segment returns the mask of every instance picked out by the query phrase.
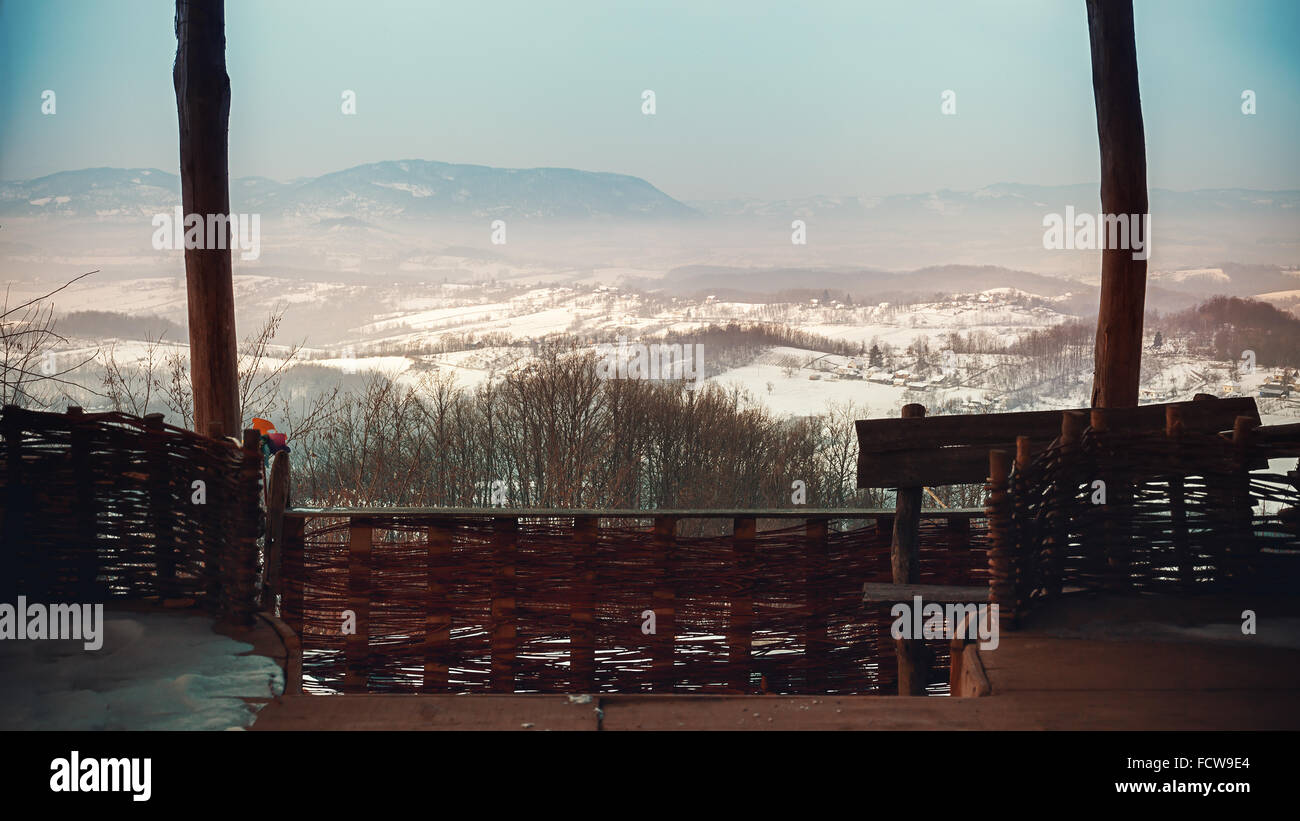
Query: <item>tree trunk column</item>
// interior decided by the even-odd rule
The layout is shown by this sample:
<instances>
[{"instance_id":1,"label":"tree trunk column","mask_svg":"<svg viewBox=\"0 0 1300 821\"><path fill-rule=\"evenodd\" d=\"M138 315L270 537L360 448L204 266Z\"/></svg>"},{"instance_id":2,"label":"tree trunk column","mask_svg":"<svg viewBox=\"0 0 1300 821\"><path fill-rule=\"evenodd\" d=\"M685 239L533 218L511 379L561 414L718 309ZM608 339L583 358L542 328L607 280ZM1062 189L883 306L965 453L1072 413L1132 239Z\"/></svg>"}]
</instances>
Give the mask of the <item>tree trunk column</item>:
<instances>
[{"instance_id":1,"label":"tree trunk column","mask_svg":"<svg viewBox=\"0 0 1300 821\"><path fill-rule=\"evenodd\" d=\"M227 236L219 249L208 234L208 215L229 215L228 129L230 100L230 85L224 58L224 0L177 0L175 22L178 45L173 75L178 110L182 204L185 216L196 215L203 220L204 248L185 248L185 257L191 366L196 431L207 433L214 422L225 436L239 436L241 424L229 225L222 220Z\"/></svg>"},{"instance_id":2,"label":"tree trunk column","mask_svg":"<svg viewBox=\"0 0 1300 821\"><path fill-rule=\"evenodd\" d=\"M1150 250L1144 133L1138 79L1132 0L1086 0L1101 162L1101 204L1104 215L1140 215L1144 258ZM1138 401L1147 259L1133 259L1133 250L1108 247L1102 253L1102 281L1096 340L1092 407L1137 407ZM1106 237L1104 226L1098 225L1098 237ZM1129 238L1132 245L1134 225L1130 224Z\"/></svg>"}]
</instances>

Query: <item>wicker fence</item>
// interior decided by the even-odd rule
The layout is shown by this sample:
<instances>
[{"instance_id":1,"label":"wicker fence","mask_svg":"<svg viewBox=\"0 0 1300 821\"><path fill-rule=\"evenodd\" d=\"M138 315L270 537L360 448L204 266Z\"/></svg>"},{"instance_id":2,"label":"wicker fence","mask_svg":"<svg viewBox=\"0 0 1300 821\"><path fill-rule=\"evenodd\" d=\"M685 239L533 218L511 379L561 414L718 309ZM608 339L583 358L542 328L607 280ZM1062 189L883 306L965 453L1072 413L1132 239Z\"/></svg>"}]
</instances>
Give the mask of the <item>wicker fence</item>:
<instances>
[{"instance_id":1,"label":"wicker fence","mask_svg":"<svg viewBox=\"0 0 1300 821\"><path fill-rule=\"evenodd\" d=\"M1007 451L992 452L989 506L991 594L1008 626L1038 602L1072 592L1166 593L1177 594L1214 592L1230 589L1295 589L1300 569L1300 543L1295 512L1300 503L1296 473L1269 471L1270 460L1300 456L1300 426L1259 427L1250 417L1239 417L1231 433L1186 431L1176 408L1171 408L1165 436L1117 428L1106 411L1064 414L1060 438L1034 456L1025 437L1015 459Z\"/></svg>"},{"instance_id":2,"label":"wicker fence","mask_svg":"<svg viewBox=\"0 0 1300 821\"><path fill-rule=\"evenodd\" d=\"M305 687L317 692L652 692L893 693L895 686L895 652L888 606L863 605L863 582L891 580L890 553L894 517L887 511L616 511L377 510L287 510L284 515L282 617L302 638ZM922 524L922 579L932 583L981 584L987 572L981 511L933 511ZM729 533L713 537L680 535L682 519L725 519ZM944 670L948 645L934 641L935 669Z\"/></svg>"},{"instance_id":3,"label":"wicker fence","mask_svg":"<svg viewBox=\"0 0 1300 821\"><path fill-rule=\"evenodd\" d=\"M111 599L194 600L229 618L247 622L256 610L262 470L258 451L163 424L161 414L140 418L118 413L87 414L73 407L65 414L38 412L6 406L0 419L5 454L0 463L0 498L3 502L0 554L0 582L7 602L15 596L71 602L104 602Z\"/></svg>"}]
</instances>

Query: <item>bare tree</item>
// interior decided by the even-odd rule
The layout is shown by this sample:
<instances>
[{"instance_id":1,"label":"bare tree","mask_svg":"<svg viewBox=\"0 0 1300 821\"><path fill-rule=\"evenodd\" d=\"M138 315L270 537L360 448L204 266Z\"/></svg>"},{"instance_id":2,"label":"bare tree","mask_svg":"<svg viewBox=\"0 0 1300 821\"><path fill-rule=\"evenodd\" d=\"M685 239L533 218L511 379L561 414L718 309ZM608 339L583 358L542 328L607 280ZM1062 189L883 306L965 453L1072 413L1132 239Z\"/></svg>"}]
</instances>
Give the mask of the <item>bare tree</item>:
<instances>
[{"instance_id":1,"label":"bare tree","mask_svg":"<svg viewBox=\"0 0 1300 821\"><path fill-rule=\"evenodd\" d=\"M53 398L44 390L56 386L82 387L64 378L90 360L93 356L70 365L58 361L54 348L68 341L55 330L54 307L48 299L78 281L97 272L83 274L44 294L9 308L10 292L6 289L0 320L0 354L3 358L3 371L0 375L0 393L6 405L49 407Z\"/></svg>"}]
</instances>

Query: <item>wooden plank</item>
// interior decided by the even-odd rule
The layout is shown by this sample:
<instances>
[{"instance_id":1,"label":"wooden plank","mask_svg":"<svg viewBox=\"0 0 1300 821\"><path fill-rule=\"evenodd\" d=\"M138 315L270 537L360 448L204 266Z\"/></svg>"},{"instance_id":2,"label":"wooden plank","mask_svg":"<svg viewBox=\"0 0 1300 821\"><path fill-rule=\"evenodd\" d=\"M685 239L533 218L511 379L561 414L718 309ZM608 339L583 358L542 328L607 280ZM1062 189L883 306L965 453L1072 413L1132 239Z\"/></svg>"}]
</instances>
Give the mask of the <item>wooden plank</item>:
<instances>
[{"instance_id":1,"label":"wooden plank","mask_svg":"<svg viewBox=\"0 0 1300 821\"><path fill-rule=\"evenodd\" d=\"M451 645L452 611L450 600L453 540L452 526L445 522L432 525L427 529L426 612L424 659L422 691L426 693L445 691L451 686L449 677Z\"/></svg>"},{"instance_id":2,"label":"wooden plank","mask_svg":"<svg viewBox=\"0 0 1300 821\"><path fill-rule=\"evenodd\" d=\"M493 548L496 558L491 607L491 640L490 687L493 692L504 693L514 692L514 685L517 633L516 619L515 560L518 532L518 520L513 518L497 517L493 519Z\"/></svg>"},{"instance_id":3,"label":"wooden plank","mask_svg":"<svg viewBox=\"0 0 1300 821\"><path fill-rule=\"evenodd\" d=\"M353 520L349 530L349 584L348 607L355 615L355 632L345 637L346 672L343 689L345 693L360 693L366 690L368 680L369 654L369 611L371 582L370 561L373 538L373 529L369 522L364 520Z\"/></svg>"},{"instance_id":4,"label":"wooden plank","mask_svg":"<svg viewBox=\"0 0 1300 821\"><path fill-rule=\"evenodd\" d=\"M1008 426L1004 418L1026 417L1031 454L1041 453L1055 440L1061 421L1061 411L970 416L931 417L919 419L859 420L858 488L887 488L982 483L987 476L987 454L990 449L1014 450L1017 435L988 434ZM1184 415L1185 429L1203 433L1231 430L1237 414L1259 419L1254 400L1250 397L1153 405L1136 408L1107 409L1113 424L1134 432L1164 433L1166 407L1178 407ZM1052 424L1044 429L1042 421L1052 419ZM964 438L968 444L948 444ZM885 425L898 426L889 434ZM871 429L864 440L863 428Z\"/></svg>"},{"instance_id":5,"label":"wooden plank","mask_svg":"<svg viewBox=\"0 0 1300 821\"><path fill-rule=\"evenodd\" d=\"M658 692L671 692L675 685L673 674L676 627L675 623L676 607L676 597L673 582L675 575L676 519L670 516L657 516L655 520L653 534L656 559L660 576L653 594L656 631L652 643L654 689Z\"/></svg>"},{"instance_id":6,"label":"wooden plank","mask_svg":"<svg viewBox=\"0 0 1300 821\"><path fill-rule=\"evenodd\" d=\"M901 602L910 604L916 596L920 596L925 603L977 603L986 602L988 597L988 587L983 585L948 585L901 583L864 583L863 588L863 604L897 603Z\"/></svg>"},{"instance_id":7,"label":"wooden plank","mask_svg":"<svg viewBox=\"0 0 1300 821\"><path fill-rule=\"evenodd\" d=\"M988 446L954 446L949 447L878 453L860 451L858 462L857 487L862 488L932 487L953 484L982 484L987 477ZM1051 439L1033 440L1034 453L1039 453L1051 443ZM999 448L1013 449L1014 437ZM928 514L923 511L922 516L938 517L944 510Z\"/></svg>"},{"instance_id":8,"label":"wooden plank","mask_svg":"<svg viewBox=\"0 0 1300 821\"><path fill-rule=\"evenodd\" d=\"M992 689L983 664L983 659L977 644L969 643L964 646L960 666L960 677L957 690L953 695L960 697L983 697L992 694Z\"/></svg>"},{"instance_id":9,"label":"wooden plank","mask_svg":"<svg viewBox=\"0 0 1300 821\"><path fill-rule=\"evenodd\" d=\"M727 636L730 688L737 692L749 692L752 639L753 611L752 592L746 588L732 595L729 624ZM739 517L734 520L733 531L733 553L738 575L747 587L754 554L756 535L756 519L749 517Z\"/></svg>"},{"instance_id":10,"label":"wooden plank","mask_svg":"<svg viewBox=\"0 0 1300 821\"><path fill-rule=\"evenodd\" d=\"M596 568L595 549L598 531L598 519L593 516L574 517L574 546L575 574L573 600L571 607L571 630L569 650L570 669L573 691L580 693L595 691L595 612Z\"/></svg>"},{"instance_id":11,"label":"wooden plank","mask_svg":"<svg viewBox=\"0 0 1300 821\"><path fill-rule=\"evenodd\" d=\"M1007 622L1011 623L1014 617L1015 597L1015 579L1012 572L1011 558L1015 548L1011 526L1011 502L1008 491L1011 462L1010 454L1003 450L989 451L989 480L990 488L987 499L988 517L988 550L990 602L998 604L1003 612L1008 615Z\"/></svg>"},{"instance_id":12,"label":"wooden plank","mask_svg":"<svg viewBox=\"0 0 1300 821\"><path fill-rule=\"evenodd\" d=\"M964 445L982 448L987 459L987 450L995 447L1011 449L1017 436L1029 436L1031 440L1050 442L1059 433L1062 411L1033 411L989 414L933 416L917 419L883 419L857 420L855 424L860 448L873 454ZM1191 401L1112 409L1114 424L1127 430L1156 432L1164 430L1166 407L1175 406L1181 408L1187 430L1198 432L1230 430L1237 416L1244 415L1260 420L1255 400L1250 396L1198 401Z\"/></svg>"},{"instance_id":13,"label":"wooden plank","mask_svg":"<svg viewBox=\"0 0 1300 821\"><path fill-rule=\"evenodd\" d=\"M805 600L808 611L804 626L804 639L808 689L814 692L826 690L825 667L830 646L826 620L827 604L823 597L822 579L826 571L829 530L825 520L809 520L805 526Z\"/></svg>"}]
</instances>

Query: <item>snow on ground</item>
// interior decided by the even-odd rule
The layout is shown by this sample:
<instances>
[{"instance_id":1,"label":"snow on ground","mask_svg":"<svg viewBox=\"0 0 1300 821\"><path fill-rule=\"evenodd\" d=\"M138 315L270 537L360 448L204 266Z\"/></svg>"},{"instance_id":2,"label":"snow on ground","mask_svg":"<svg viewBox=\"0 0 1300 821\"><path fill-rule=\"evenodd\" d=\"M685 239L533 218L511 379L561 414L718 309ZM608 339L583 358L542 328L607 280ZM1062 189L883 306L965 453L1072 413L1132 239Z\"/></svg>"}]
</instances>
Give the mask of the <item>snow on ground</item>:
<instances>
[{"instance_id":1,"label":"snow on ground","mask_svg":"<svg viewBox=\"0 0 1300 821\"><path fill-rule=\"evenodd\" d=\"M364 373L377 372L390 378L394 378L408 370L412 364L412 360L404 356L344 356L336 358L311 359L310 364L336 369L346 373Z\"/></svg>"},{"instance_id":2,"label":"snow on ground","mask_svg":"<svg viewBox=\"0 0 1300 821\"><path fill-rule=\"evenodd\" d=\"M904 388L858 380L808 379L814 372L806 369L795 371L794 377L786 377L783 366L768 364L752 364L744 367L729 370L707 381L724 386L740 384L753 395L755 399L777 414L802 416L823 413L830 402L842 403L853 402L866 410L866 418L897 416L901 408ZM773 386L770 392L766 389L769 383Z\"/></svg>"},{"instance_id":3,"label":"snow on ground","mask_svg":"<svg viewBox=\"0 0 1300 821\"><path fill-rule=\"evenodd\" d=\"M98 651L85 651L82 641L10 640L0 642L0 730L219 730L247 728L255 717L256 708L240 699L280 695L284 685L282 671L274 661L261 655L245 655L252 646L212 632L212 620L200 615L176 613L104 612L103 645Z\"/></svg>"}]
</instances>

